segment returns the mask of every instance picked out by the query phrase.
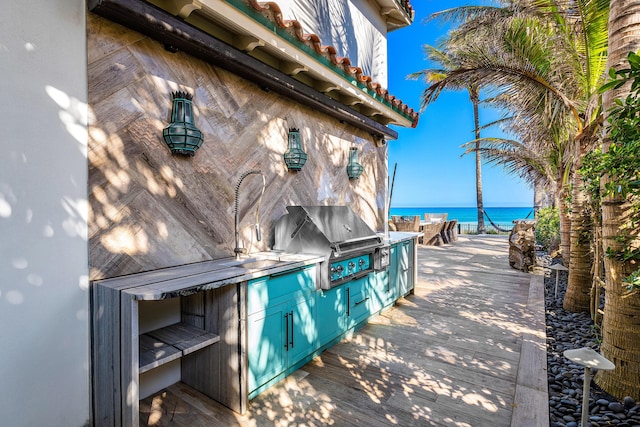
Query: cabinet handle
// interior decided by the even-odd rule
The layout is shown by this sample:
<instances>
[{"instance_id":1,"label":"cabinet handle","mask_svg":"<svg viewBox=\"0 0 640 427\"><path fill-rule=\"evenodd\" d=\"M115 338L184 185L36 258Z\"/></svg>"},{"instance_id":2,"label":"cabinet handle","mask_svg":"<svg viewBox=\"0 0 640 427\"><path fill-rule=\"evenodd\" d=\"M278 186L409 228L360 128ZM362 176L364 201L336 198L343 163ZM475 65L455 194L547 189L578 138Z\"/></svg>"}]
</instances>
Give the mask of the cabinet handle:
<instances>
[{"instance_id":1,"label":"cabinet handle","mask_svg":"<svg viewBox=\"0 0 640 427\"><path fill-rule=\"evenodd\" d=\"M294 346L294 320L293 311L290 312L291 328L291 336L290 347L293 348Z\"/></svg>"},{"instance_id":2,"label":"cabinet handle","mask_svg":"<svg viewBox=\"0 0 640 427\"><path fill-rule=\"evenodd\" d=\"M286 336L285 339L285 349L289 350L289 318L288 320L289 315L287 312L284 317L285 317Z\"/></svg>"},{"instance_id":3,"label":"cabinet handle","mask_svg":"<svg viewBox=\"0 0 640 427\"><path fill-rule=\"evenodd\" d=\"M346 289L347 297L347 317L351 316L350 315L350 288L348 288Z\"/></svg>"},{"instance_id":4,"label":"cabinet handle","mask_svg":"<svg viewBox=\"0 0 640 427\"><path fill-rule=\"evenodd\" d=\"M370 298L368 297L366 297L366 298L354 304L354 306L357 306L365 302Z\"/></svg>"},{"instance_id":5,"label":"cabinet handle","mask_svg":"<svg viewBox=\"0 0 640 427\"><path fill-rule=\"evenodd\" d=\"M304 270L305 266L301 266L293 269L286 270L274 273L269 274L269 278L274 278L280 276L296 273L296 272Z\"/></svg>"}]
</instances>

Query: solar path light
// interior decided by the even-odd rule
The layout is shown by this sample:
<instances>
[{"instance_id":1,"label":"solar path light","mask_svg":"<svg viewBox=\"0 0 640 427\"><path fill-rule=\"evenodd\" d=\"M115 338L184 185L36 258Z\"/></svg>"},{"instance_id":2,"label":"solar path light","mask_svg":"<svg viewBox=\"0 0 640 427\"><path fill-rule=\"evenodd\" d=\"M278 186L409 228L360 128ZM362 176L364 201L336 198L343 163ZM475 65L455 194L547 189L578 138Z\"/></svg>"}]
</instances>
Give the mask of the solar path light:
<instances>
[{"instance_id":1,"label":"solar path light","mask_svg":"<svg viewBox=\"0 0 640 427\"><path fill-rule=\"evenodd\" d=\"M589 420L588 413L590 384L591 380L591 369L606 370L611 370L615 369L615 365L610 361L590 348L584 347L585 348L567 350L563 353L566 358L584 367L583 396L581 423L582 427L586 427Z\"/></svg>"},{"instance_id":2,"label":"solar path light","mask_svg":"<svg viewBox=\"0 0 640 427\"><path fill-rule=\"evenodd\" d=\"M549 267L550 269L555 270L555 275L556 279L555 284L555 289L554 298L558 299L557 298L558 287L559 275L559 271L568 271L568 268L563 265L559 263L555 264L554 264Z\"/></svg>"}]
</instances>

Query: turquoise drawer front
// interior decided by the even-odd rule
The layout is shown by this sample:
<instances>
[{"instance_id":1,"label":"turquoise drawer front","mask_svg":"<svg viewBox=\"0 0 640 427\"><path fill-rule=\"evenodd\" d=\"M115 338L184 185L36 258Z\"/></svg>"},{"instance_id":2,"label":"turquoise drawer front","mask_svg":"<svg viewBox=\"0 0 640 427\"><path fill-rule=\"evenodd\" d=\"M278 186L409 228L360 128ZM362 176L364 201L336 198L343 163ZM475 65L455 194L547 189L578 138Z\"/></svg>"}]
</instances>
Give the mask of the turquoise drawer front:
<instances>
[{"instance_id":1,"label":"turquoise drawer front","mask_svg":"<svg viewBox=\"0 0 640 427\"><path fill-rule=\"evenodd\" d=\"M317 269L316 265L311 265L297 270L287 271L282 274L267 276L248 281L248 315L264 309L268 303L276 303L282 299L288 299L292 297L303 298L310 293L315 292L316 288L316 275Z\"/></svg>"},{"instance_id":2,"label":"turquoise drawer front","mask_svg":"<svg viewBox=\"0 0 640 427\"><path fill-rule=\"evenodd\" d=\"M347 296L347 308L348 326L350 327L355 325L366 319L371 312L370 309L370 288L368 285L368 277L350 281L346 286Z\"/></svg>"}]
</instances>

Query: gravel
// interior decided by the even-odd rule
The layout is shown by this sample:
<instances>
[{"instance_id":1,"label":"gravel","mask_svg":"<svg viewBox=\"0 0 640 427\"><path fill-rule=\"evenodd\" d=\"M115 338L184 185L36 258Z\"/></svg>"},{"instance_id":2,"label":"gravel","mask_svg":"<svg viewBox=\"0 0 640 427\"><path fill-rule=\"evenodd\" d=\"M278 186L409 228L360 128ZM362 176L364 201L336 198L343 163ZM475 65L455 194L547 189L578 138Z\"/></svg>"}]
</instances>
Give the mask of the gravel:
<instances>
[{"instance_id":1,"label":"gravel","mask_svg":"<svg viewBox=\"0 0 640 427\"><path fill-rule=\"evenodd\" d=\"M599 339L594 325L588 313L573 313L565 311L562 307L562 303L566 289L567 277L566 272L560 272L558 284L558 298L554 297L556 279L554 271L545 280L545 294L549 399L549 427L578 427L581 421L584 368L570 361L563 356L564 350L588 347L600 352ZM633 398L627 397L620 401L602 390L593 382L591 382L589 401L590 427L612 426L625 427L640 426L640 402L635 402ZM545 266L558 262L545 255L538 254L540 260Z\"/></svg>"}]
</instances>

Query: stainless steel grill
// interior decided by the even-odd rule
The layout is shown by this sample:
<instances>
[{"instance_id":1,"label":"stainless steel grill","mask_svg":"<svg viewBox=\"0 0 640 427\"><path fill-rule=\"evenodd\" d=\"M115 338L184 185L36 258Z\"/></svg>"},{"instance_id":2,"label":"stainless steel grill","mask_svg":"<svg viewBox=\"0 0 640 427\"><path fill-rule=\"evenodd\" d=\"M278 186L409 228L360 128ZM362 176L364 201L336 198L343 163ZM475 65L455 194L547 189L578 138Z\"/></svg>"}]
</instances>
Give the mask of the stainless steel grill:
<instances>
[{"instance_id":1,"label":"stainless steel grill","mask_svg":"<svg viewBox=\"0 0 640 427\"><path fill-rule=\"evenodd\" d=\"M304 253L324 256L325 260L320 267L320 288L328 289L346 281L365 276L374 270L387 269L389 262L389 246L358 216L347 206L289 206L285 215L278 219L275 225L275 240L274 249L294 253Z\"/></svg>"}]
</instances>

